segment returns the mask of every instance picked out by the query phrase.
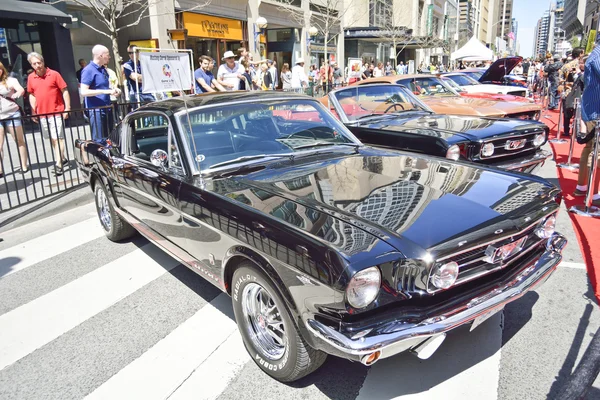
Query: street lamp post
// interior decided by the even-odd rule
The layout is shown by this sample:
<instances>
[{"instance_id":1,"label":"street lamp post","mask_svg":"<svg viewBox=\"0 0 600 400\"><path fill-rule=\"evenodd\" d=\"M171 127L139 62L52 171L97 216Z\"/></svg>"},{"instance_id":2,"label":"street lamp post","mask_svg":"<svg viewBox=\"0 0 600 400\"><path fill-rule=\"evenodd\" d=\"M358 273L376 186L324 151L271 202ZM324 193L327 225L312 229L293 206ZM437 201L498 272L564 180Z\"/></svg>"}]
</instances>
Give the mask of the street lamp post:
<instances>
[{"instance_id":1,"label":"street lamp post","mask_svg":"<svg viewBox=\"0 0 600 400\"><path fill-rule=\"evenodd\" d=\"M319 30L315 26L311 26L308 30L307 47L307 53L309 57L309 61L311 59L311 55L310 48L311 44L315 37L319 34ZM312 59L310 63L311 65L312 63Z\"/></svg>"},{"instance_id":2,"label":"street lamp post","mask_svg":"<svg viewBox=\"0 0 600 400\"><path fill-rule=\"evenodd\" d=\"M254 25L254 37L255 47L256 51L260 54L259 47L259 35L263 34L263 36L268 25L268 21L263 17L258 17L255 22Z\"/></svg>"}]
</instances>

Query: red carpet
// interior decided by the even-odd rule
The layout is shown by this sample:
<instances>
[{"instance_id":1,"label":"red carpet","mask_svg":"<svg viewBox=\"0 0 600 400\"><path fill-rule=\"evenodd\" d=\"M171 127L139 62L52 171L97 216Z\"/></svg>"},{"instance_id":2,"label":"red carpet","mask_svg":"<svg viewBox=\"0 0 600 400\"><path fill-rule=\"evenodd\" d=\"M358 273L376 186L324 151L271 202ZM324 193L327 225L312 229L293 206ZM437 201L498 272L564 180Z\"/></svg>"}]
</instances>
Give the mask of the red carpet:
<instances>
[{"instance_id":1,"label":"red carpet","mask_svg":"<svg viewBox=\"0 0 600 400\"><path fill-rule=\"evenodd\" d=\"M578 238L579 245L587 267L587 271L591 281L596 298L600 301L600 244L598 243L600 239L600 218L584 217L569 213L575 231ZM571 171L557 167L557 174L563 194L563 200L568 210L572 205L584 204L584 197L574 197L572 194L576 186L577 180L577 171ZM560 144L551 143L556 162L558 164L567 162L570 142ZM547 124L550 128L550 138L556 137L557 123L559 116L558 112L549 111L545 115L551 116L551 118L546 118L542 117L541 121ZM578 164L583 146L575 143L571 163ZM570 243L571 247L576 244Z\"/></svg>"}]
</instances>

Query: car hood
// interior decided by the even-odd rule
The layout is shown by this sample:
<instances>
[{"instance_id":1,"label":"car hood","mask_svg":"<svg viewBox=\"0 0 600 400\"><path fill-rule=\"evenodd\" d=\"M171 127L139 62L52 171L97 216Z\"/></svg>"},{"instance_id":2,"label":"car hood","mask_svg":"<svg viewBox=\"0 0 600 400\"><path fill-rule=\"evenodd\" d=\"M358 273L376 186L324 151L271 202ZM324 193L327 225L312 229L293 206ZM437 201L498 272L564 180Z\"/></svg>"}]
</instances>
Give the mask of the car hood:
<instances>
[{"instance_id":1,"label":"car hood","mask_svg":"<svg viewBox=\"0 0 600 400\"><path fill-rule=\"evenodd\" d=\"M543 123L533 122L528 120L500 119L424 113L399 113L395 118L383 118L362 123L359 127L364 128L389 131L407 132L441 138L453 142L464 140L476 141L518 130L534 128L543 129Z\"/></svg>"},{"instance_id":2,"label":"car hood","mask_svg":"<svg viewBox=\"0 0 600 400\"><path fill-rule=\"evenodd\" d=\"M331 230L330 235L338 235L340 240L359 245L371 234L386 242L408 257L421 257L428 251L456 246L468 236L474 242L491 239L500 230L505 233L516 232L535 218L542 208L540 203L557 204L552 200L559 190L543 179L474 167L466 163L451 162L443 159L364 148L356 155L303 160L273 164L262 170L243 176L226 178L236 180L235 185L251 188L255 192L265 193L266 201L249 202L254 208L310 232L319 217L317 213L332 216L344 226L352 226L356 228L337 232L335 223L319 228Z\"/></svg>"},{"instance_id":3,"label":"car hood","mask_svg":"<svg viewBox=\"0 0 600 400\"><path fill-rule=\"evenodd\" d=\"M473 98L458 96L436 96L426 97L424 96L419 98L437 113L443 114L467 115L493 117L503 117L509 114L514 114L541 110L541 106L532 103L516 102L499 101L477 98Z\"/></svg>"},{"instance_id":4,"label":"car hood","mask_svg":"<svg viewBox=\"0 0 600 400\"><path fill-rule=\"evenodd\" d=\"M505 57L497 60L487 69L479 80L480 82L501 81L505 75L507 75L522 61L522 57Z\"/></svg>"}]
</instances>

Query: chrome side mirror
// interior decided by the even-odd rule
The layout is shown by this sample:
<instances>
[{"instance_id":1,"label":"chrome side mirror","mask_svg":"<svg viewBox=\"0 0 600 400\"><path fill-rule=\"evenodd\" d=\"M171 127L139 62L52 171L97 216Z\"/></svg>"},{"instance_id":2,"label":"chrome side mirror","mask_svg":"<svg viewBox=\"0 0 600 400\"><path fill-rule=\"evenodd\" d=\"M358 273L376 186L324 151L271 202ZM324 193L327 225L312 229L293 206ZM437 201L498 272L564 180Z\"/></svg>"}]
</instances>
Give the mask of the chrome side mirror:
<instances>
[{"instance_id":1,"label":"chrome side mirror","mask_svg":"<svg viewBox=\"0 0 600 400\"><path fill-rule=\"evenodd\" d=\"M150 160L153 165L158 167L162 169L164 171L166 171L168 167L168 157L167 153L163 150L159 149L156 149L151 153Z\"/></svg>"}]
</instances>

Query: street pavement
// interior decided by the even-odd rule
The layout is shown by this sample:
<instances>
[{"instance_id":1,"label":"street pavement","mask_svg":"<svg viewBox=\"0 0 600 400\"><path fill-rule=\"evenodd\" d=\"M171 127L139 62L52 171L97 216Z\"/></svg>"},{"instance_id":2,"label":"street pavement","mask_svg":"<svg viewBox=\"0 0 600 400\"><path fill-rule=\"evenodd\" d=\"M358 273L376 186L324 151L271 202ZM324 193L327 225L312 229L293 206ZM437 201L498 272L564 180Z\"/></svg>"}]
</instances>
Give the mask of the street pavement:
<instances>
[{"instance_id":1,"label":"street pavement","mask_svg":"<svg viewBox=\"0 0 600 400\"><path fill-rule=\"evenodd\" d=\"M565 261L545 284L507 307L471 332L466 326L452 331L437 352L428 360L421 360L410 354L403 354L379 362L369 368L331 356L319 371L292 384L282 384L262 373L246 353L234 320L229 297L140 237L121 243L114 243L105 238L96 216L94 204L86 200L62 212L28 219L26 224L11 223L0 235L0 399L385 399L552 399L572 372L600 324L600 313L593 298L582 257L566 209L559 214L558 229L571 241L565 251ZM554 162L549 162L539 174L557 183ZM586 398L600 399L600 382L598 378Z\"/></svg>"}]
</instances>

